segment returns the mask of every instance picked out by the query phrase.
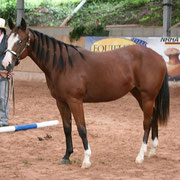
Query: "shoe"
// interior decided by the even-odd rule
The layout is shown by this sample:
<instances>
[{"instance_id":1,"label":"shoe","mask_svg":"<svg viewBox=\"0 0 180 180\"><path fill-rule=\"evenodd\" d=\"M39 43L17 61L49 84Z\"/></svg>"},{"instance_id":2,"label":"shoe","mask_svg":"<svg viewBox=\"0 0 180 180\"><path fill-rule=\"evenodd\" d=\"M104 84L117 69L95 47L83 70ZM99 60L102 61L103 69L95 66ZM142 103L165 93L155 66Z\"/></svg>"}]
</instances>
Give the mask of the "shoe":
<instances>
[{"instance_id":1,"label":"shoe","mask_svg":"<svg viewBox=\"0 0 180 180\"><path fill-rule=\"evenodd\" d=\"M9 125L7 125L0 125L0 127L5 127Z\"/></svg>"}]
</instances>

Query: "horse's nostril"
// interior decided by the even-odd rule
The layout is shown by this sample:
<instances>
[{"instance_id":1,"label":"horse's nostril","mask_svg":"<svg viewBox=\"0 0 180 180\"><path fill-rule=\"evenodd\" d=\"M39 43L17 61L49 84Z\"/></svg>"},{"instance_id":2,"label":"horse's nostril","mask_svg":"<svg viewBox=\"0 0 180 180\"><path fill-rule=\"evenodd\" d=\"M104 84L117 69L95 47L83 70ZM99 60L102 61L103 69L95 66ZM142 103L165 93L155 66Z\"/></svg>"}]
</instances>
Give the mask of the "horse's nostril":
<instances>
[{"instance_id":1,"label":"horse's nostril","mask_svg":"<svg viewBox=\"0 0 180 180\"><path fill-rule=\"evenodd\" d=\"M11 63L10 62L6 68L7 71L13 70L11 69L13 68Z\"/></svg>"}]
</instances>

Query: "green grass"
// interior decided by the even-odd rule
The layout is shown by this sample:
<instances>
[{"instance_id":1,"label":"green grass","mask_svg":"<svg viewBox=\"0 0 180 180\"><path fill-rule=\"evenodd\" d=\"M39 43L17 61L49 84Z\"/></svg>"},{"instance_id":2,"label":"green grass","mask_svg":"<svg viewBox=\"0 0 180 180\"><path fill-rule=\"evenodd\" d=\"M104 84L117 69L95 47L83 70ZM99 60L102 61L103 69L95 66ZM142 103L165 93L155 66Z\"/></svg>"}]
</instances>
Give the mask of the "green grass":
<instances>
[{"instance_id":1,"label":"green grass","mask_svg":"<svg viewBox=\"0 0 180 180\"><path fill-rule=\"evenodd\" d=\"M39 1L35 0L25 0L25 4L30 4L34 6L40 6L38 5L42 4L46 3L44 4L48 3L51 4L51 3L55 5L62 4L77 3L82 1L80 0L37 0Z\"/></svg>"}]
</instances>

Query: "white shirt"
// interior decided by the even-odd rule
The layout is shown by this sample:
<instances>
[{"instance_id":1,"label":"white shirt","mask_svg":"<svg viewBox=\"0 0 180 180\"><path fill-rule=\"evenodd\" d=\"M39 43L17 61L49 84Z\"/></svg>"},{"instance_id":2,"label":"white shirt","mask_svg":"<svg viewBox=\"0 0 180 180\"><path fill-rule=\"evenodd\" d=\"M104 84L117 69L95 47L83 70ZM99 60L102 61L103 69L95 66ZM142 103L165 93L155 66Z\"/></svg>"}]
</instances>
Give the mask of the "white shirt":
<instances>
[{"instance_id":1,"label":"white shirt","mask_svg":"<svg viewBox=\"0 0 180 180\"><path fill-rule=\"evenodd\" d=\"M0 44L4 36L4 34L3 32L0 36Z\"/></svg>"}]
</instances>

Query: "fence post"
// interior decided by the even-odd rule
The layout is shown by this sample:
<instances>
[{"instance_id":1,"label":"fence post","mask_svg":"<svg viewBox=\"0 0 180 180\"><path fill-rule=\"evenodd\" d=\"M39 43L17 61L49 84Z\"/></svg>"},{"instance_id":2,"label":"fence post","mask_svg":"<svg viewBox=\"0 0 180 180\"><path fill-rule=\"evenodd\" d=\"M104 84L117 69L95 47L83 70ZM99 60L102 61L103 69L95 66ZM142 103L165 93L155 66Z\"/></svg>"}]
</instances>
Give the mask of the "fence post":
<instances>
[{"instance_id":1,"label":"fence post","mask_svg":"<svg viewBox=\"0 0 180 180\"><path fill-rule=\"evenodd\" d=\"M171 36L171 30L170 32L171 23L171 19L172 7L171 0L163 0L163 36Z\"/></svg>"},{"instance_id":2,"label":"fence post","mask_svg":"<svg viewBox=\"0 0 180 180\"><path fill-rule=\"evenodd\" d=\"M24 18L24 0L17 0L17 25L19 25L21 23L21 19Z\"/></svg>"}]
</instances>

